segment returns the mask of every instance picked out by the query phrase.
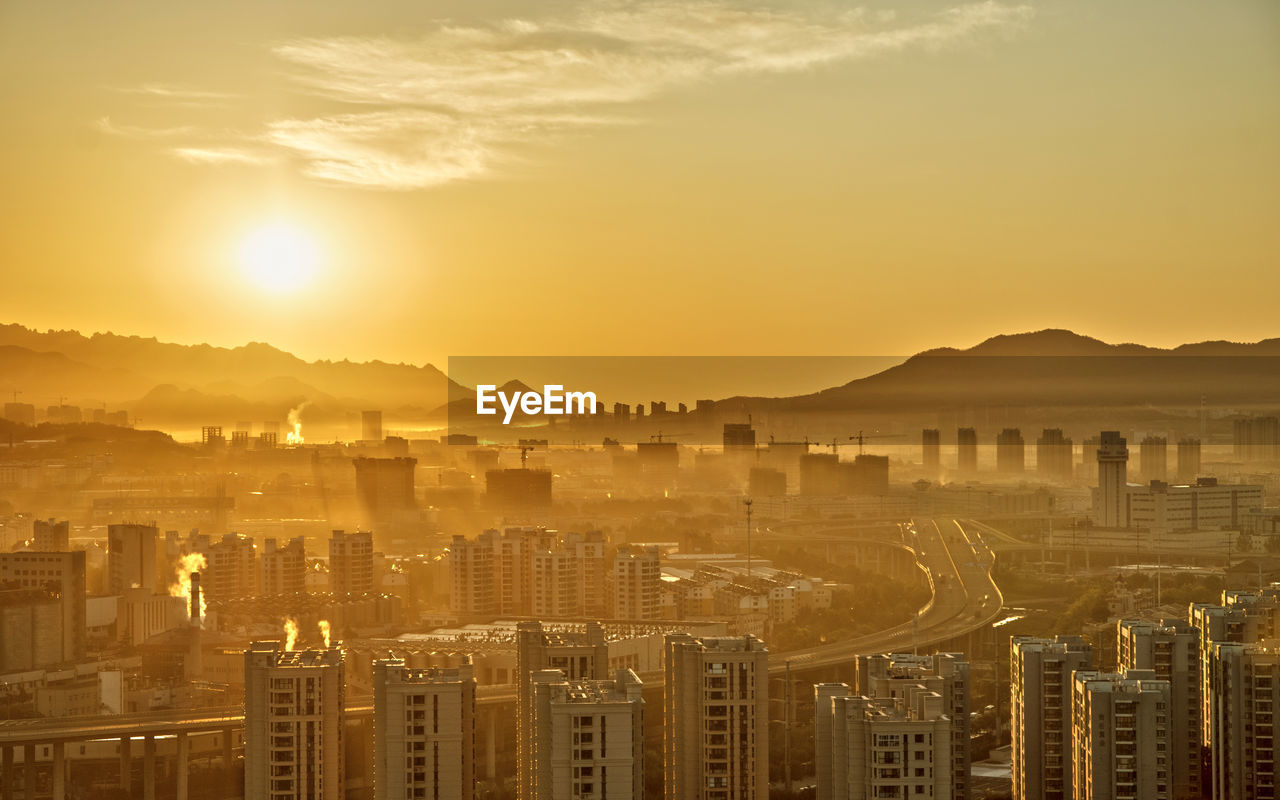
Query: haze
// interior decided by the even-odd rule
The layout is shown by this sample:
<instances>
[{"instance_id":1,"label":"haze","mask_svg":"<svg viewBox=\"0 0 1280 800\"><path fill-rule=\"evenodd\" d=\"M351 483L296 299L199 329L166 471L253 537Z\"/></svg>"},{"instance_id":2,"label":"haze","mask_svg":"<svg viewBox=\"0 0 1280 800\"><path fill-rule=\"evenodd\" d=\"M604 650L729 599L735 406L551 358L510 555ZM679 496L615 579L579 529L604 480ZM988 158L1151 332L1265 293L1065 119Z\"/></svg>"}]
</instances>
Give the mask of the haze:
<instances>
[{"instance_id":1,"label":"haze","mask_svg":"<svg viewBox=\"0 0 1280 800\"><path fill-rule=\"evenodd\" d=\"M1061 326L1109 340L1169 345L1213 337L1252 341L1274 335L1280 193L1280 7L1271 2L872 3L855 10L841 3L304 3L6 2L0 10L0 82L7 118L0 130L0 258L5 278L0 317L32 326L114 331L182 342L268 341L303 357L443 361L449 354L899 354L939 345L970 345L995 332ZM316 257L278 272L245 267L245 245L279 229L291 251Z\"/></svg>"}]
</instances>

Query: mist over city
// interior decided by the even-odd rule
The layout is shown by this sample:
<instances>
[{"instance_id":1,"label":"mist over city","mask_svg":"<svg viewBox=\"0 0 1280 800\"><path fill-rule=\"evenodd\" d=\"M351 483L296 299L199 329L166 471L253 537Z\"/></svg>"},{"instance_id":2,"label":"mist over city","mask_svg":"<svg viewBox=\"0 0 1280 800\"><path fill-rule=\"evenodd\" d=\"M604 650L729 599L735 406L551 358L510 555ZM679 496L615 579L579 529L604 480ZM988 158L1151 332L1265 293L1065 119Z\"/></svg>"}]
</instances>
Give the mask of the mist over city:
<instances>
[{"instance_id":1,"label":"mist over city","mask_svg":"<svg viewBox=\"0 0 1280 800\"><path fill-rule=\"evenodd\" d=\"M0 800L1276 800L1280 629L1280 6L1265 0L1070 1L596 0L157 3L0 2L0 550Z\"/></svg>"}]
</instances>

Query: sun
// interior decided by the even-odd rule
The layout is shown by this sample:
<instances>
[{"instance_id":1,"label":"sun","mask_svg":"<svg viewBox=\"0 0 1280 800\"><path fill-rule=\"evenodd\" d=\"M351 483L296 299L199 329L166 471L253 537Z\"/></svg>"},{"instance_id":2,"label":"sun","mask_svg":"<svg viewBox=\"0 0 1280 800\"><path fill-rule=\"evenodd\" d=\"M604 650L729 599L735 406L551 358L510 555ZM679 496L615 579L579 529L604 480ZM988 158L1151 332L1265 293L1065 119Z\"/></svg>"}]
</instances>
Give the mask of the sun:
<instances>
[{"instance_id":1,"label":"sun","mask_svg":"<svg viewBox=\"0 0 1280 800\"><path fill-rule=\"evenodd\" d=\"M313 280L320 264L320 251L315 241L304 231L289 223L276 222L259 227L246 236L239 249L239 260L246 277L263 289L275 293L286 293L301 290Z\"/></svg>"}]
</instances>

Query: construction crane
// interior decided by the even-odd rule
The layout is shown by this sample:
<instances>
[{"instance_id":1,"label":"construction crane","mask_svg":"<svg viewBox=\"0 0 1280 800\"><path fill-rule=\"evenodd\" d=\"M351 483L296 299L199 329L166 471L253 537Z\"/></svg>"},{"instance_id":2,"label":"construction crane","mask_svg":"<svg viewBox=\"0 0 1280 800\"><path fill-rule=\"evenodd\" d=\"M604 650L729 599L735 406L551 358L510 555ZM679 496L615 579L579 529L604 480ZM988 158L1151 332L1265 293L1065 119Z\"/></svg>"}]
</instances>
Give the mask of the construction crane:
<instances>
[{"instance_id":1,"label":"construction crane","mask_svg":"<svg viewBox=\"0 0 1280 800\"><path fill-rule=\"evenodd\" d=\"M858 442L859 455L863 455L864 445L864 440L869 439L899 439L905 436L902 434L878 434L880 433L865 434L861 429L854 435L849 436L849 440ZM832 445L834 452L834 439Z\"/></svg>"},{"instance_id":2,"label":"construction crane","mask_svg":"<svg viewBox=\"0 0 1280 800\"><path fill-rule=\"evenodd\" d=\"M666 439L682 438L686 434L664 434L660 429L658 433L650 435L650 442L663 443L665 438Z\"/></svg>"}]
</instances>

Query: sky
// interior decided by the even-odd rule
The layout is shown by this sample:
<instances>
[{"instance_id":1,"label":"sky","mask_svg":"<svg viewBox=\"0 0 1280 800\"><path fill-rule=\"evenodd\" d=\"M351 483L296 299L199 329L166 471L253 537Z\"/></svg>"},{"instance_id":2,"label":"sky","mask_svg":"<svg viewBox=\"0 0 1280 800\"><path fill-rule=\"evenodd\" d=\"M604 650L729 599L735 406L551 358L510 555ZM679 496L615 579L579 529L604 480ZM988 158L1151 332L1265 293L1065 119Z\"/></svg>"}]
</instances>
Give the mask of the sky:
<instances>
[{"instance_id":1,"label":"sky","mask_svg":"<svg viewBox=\"0 0 1280 800\"><path fill-rule=\"evenodd\" d=\"M1256 340L1280 335L1275 313L1280 273L1280 5L1271 0L1033 0L1026 2L613 1L545 2L103 2L4 0L0 15L0 320L41 328L73 328L226 345L263 340L303 356L440 363L454 355L901 355L936 346L967 346L997 334L1061 326L1103 339L1166 346L1207 339Z\"/></svg>"}]
</instances>

